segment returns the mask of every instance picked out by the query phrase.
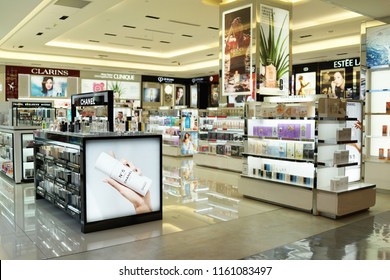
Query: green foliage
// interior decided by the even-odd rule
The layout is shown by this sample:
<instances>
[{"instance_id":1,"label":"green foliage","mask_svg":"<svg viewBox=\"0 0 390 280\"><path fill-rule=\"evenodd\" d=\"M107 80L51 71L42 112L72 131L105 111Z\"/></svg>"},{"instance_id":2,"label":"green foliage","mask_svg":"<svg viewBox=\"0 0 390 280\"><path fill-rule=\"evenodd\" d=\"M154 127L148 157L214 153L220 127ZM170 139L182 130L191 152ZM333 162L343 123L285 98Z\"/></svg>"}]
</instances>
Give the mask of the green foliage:
<instances>
[{"instance_id":1,"label":"green foliage","mask_svg":"<svg viewBox=\"0 0 390 280\"><path fill-rule=\"evenodd\" d=\"M260 24L260 45L259 49L261 62L264 66L272 64L276 67L277 75L277 80L279 80L283 75L289 71L289 57L288 36L282 37L282 31L286 22L288 18L287 14L284 19L279 33L275 35L274 18L273 12L271 13L268 19L269 23L269 28L267 36L262 26Z\"/></svg>"}]
</instances>

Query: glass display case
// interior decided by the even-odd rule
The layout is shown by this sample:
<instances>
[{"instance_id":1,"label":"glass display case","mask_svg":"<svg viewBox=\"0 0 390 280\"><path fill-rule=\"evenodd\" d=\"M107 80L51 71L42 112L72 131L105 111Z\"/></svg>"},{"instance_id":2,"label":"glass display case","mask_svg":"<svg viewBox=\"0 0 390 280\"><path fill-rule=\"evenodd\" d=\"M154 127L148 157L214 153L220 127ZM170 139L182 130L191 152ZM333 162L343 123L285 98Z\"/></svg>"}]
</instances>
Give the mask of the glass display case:
<instances>
[{"instance_id":1,"label":"glass display case","mask_svg":"<svg viewBox=\"0 0 390 280\"><path fill-rule=\"evenodd\" d=\"M191 156L197 152L198 144L198 109L183 109L164 107L160 107L159 110L150 110L149 112L148 131L161 134L163 137L163 155L180 156Z\"/></svg>"},{"instance_id":2,"label":"glass display case","mask_svg":"<svg viewBox=\"0 0 390 280\"><path fill-rule=\"evenodd\" d=\"M10 101L12 108L12 126L23 127L31 127L29 126L38 127L42 127L42 121L54 121L56 117L55 114L55 109L52 102L41 102L19 101Z\"/></svg>"},{"instance_id":3,"label":"glass display case","mask_svg":"<svg viewBox=\"0 0 390 280\"><path fill-rule=\"evenodd\" d=\"M198 166L199 165L215 168L231 170L232 171L241 172L242 163L241 162L242 154L244 150L244 134L245 124L243 107L233 108L227 107L225 108L211 108L201 111L199 118L199 143L198 154L194 156L194 160Z\"/></svg>"}]
</instances>

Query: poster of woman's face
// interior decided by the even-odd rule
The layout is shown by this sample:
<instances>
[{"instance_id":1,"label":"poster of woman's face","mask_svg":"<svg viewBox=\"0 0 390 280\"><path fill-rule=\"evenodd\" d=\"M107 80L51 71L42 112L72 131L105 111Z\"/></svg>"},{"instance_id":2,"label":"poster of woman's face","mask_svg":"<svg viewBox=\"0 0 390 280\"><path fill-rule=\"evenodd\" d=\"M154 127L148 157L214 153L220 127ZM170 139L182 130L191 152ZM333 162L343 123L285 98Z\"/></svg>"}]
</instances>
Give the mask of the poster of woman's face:
<instances>
[{"instance_id":1,"label":"poster of woman's face","mask_svg":"<svg viewBox=\"0 0 390 280\"><path fill-rule=\"evenodd\" d=\"M339 69L329 69L321 70L320 75L320 92L321 94L325 94L332 95L340 97L340 96L344 97L345 85L345 70L346 69L343 68Z\"/></svg>"},{"instance_id":2,"label":"poster of woman's face","mask_svg":"<svg viewBox=\"0 0 390 280\"><path fill-rule=\"evenodd\" d=\"M50 76L46 76L30 75L30 82L31 85L30 90L30 97L67 97L67 92L68 82L66 77Z\"/></svg>"}]
</instances>

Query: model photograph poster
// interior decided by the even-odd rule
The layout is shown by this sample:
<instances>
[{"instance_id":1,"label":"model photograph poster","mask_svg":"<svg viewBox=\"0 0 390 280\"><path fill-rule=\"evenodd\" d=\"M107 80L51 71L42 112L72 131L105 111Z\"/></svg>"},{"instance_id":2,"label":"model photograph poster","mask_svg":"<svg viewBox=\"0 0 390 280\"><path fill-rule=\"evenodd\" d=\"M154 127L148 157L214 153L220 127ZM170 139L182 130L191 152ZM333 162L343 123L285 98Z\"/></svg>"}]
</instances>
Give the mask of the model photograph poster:
<instances>
[{"instance_id":1,"label":"model photograph poster","mask_svg":"<svg viewBox=\"0 0 390 280\"><path fill-rule=\"evenodd\" d=\"M322 94L326 94L332 97L343 98L345 98L345 69L343 68L338 68L336 69L325 69L320 71L320 93Z\"/></svg>"},{"instance_id":2,"label":"model photograph poster","mask_svg":"<svg viewBox=\"0 0 390 280\"><path fill-rule=\"evenodd\" d=\"M316 93L316 72L306 72L304 73L298 73L295 75L296 95L306 96L307 95L311 95Z\"/></svg>"},{"instance_id":3,"label":"model photograph poster","mask_svg":"<svg viewBox=\"0 0 390 280\"><path fill-rule=\"evenodd\" d=\"M67 77L34 75L30 75L30 86L31 84L30 93L30 97L57 97L62 98L67 97L67 92L68 82Z\"/></svg>"},{"instance_id":4,"label":"model photograph poster","mask_svg":"<svg viewBox=\"0 0 390 280\"><path fill-rule=\"evenodd\" d=\"M198 142L198 134L197 132L187 131L181 133L181 141L180 145L181 149L181 154L184 155L194 154L197 152Z\"/></svg>"},{"instance_id":5,"label":"model photograph poster","mask_svg":"<svg viewBox=\"0 0 390 280\"><path fill-rule=\"evenodd\" d=\"M367 28L366 33L366 66L371 67L385 65L390 65L390 51L389 47L390 35L390 25L390 24L373 27Z\"/></svg>"},{"instance_id":6,"label":"model photograph poster","mask_svg":"<svg viewBox=\"0 0 390 280\"><path fill-rule=\"evenodd\" d=\"M260 94L269 94L288 95L289 81L290 55L289 57L289 13L287 10L260 4L260 32L259 45L260 65L259 70Z\"/></svg>"},{"instance_id":7,"label":"model photograph poster","mask_svg":"<svg viewBox=\"0 0 390 280\"><path fill-rule=\"evenodd\" d=\"M252 20L252 5L246 6L224 12L222 18L222 25L223 29L222 34L222 61L223 65L222 70L223 84L222 91L222 95L247 95L251 94L253 85L251 72L252 60L251 48L252 44L252 30L251 26Z\"/></svg>"}]
</instances>

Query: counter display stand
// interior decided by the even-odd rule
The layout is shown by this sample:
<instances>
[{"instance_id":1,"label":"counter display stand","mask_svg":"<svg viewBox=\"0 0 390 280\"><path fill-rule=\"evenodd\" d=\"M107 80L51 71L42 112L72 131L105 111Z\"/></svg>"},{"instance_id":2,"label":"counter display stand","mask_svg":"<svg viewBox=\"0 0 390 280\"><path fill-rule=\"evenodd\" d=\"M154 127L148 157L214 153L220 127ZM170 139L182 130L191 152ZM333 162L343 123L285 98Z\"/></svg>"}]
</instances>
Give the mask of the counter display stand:
<instances>
[{"instance_id":1,"label":"counter display stand","mask_svg":"<svg viewBox=\"0 0 390 280\"><path fill-rule=\"evenodd\" d=\"M194 161L197 165L221 169L238 172L241 172L242 168L242 153L244 150L243 138L245 125L244 116L244 108L207 108L199 117L199 144L198 153L194 157Z\"/></svg>"},{"instance_id":2,"label":"counter display stand","mask_svg":"<svg viewBox=\"0 0 390 280\"><path fill-rule=\"evenodd\" d=\"M196 152L198 144L198 109L174 109L166 107L160 107L158 111L149 111L148 132L157 133L163 135L163 155L174 156L191 156ZM184 145L183 140L186 135L190 135L191 141L190 145Z\"/></svg>"},{"instance_id":3,"label":"counter display stand","mask_svg":"<svg viewBox=\"0 0 390 280\"><path fill-rule=\"evenodd\" d=\"M390 79L388 78L390 74L390 66L386 66L378 67L374 67L367 69L367 78L366 83L367 87L366 96L366 108L365 121L366 140L365 144L366 148L365 171L365 181L375 181L379 189L390 190L390 186L387 175L390 170Z\"/></svg>"},{"instance_id":4,"label":"counter display stand","mask_svg":"<svg viewBox=\"0 0 390 280\"><path fill-rule=\"evenodd\" d=\"M361 179L361 157L349 152L348 144L360 144L361 140L351 138L351 127L358 119L346 117L346 103L321 97L318 102L313 98L274 98L265 98L264 103L257 103L247 104L248 117L247 122L247 144L245 154L246 160L244 164L242 177L239 186L239 190L243 195L305 211L334 218L367 209L375 204L375 185L363 183Z\"/></svg>"},{"instance_id":5,"label":"counter display stand","mask_svg":"<svg viewBox=\"0 0 390 280\"><path fill-rule=\"evenodd\" d=\"M3 174L12 179L15 183L28 182L32 182L34 179L34 164L33 141L33 131L39 128L35 127L32 127L0 126L0 156L1 170Z\"/></svg>"},{"instance_id":6,"label":"counter display stand","mask_svg":"<svg viewBox=\"0 0 390 280\"><path fill-rule=\"evenodd\" d=\"M35 185L37 198L44 198L60 209L81 222L81 231L84 233L162 219L162 140L161 135L136 133L119 134L113 133L85 134L53 132L40 130L34 132L35 166ZM139 204L137 208L122 193L126 193L126 185L140 193L144 190L149 190L150 203L145 203L144 194L137 194L145 204ZM143 172L142 177L119 161L127 160ZM102 156L110 159L111 165L107 160L101 161ZM116 154L118 157L118 162L113 158Z\"/></svg>"}]
</instances>

